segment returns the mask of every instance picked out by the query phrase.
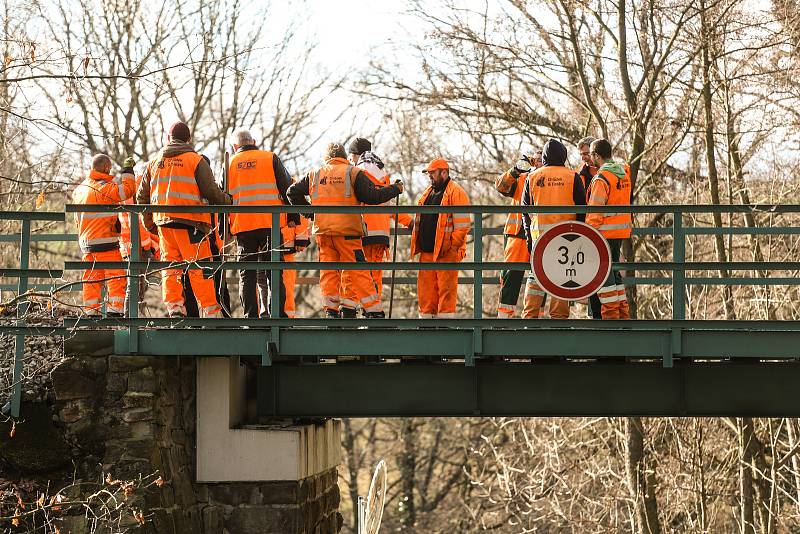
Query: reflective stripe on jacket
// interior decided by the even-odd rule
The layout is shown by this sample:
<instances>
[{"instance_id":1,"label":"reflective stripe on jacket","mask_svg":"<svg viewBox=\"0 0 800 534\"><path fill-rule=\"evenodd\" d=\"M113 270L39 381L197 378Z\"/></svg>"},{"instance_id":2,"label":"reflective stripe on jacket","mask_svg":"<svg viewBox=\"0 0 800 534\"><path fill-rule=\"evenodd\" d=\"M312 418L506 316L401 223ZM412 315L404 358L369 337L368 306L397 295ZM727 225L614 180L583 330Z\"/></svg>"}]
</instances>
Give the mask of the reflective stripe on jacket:
<instances>
[{"instance_id":1,"label":"reflective stripe on jacket","mask_svg":"<svg viewBox=\"0 0 800 534\"><path fill-rule=\"evenodd\" d=\"M363 218L365 226L365 234L362 240L362 244L366 245L373 244L383 244L388 246L389 242L391 223L391 214L364 213ZM384 171L373 165L369 169L362 167L358 167L377 187L384 187L390 185L390 175ZM389 205L387 203L381 205Z\"/></svg>"},{"instance_id":2,"label":"reflective stripe on jacket","mask_svg":"<svg viewBox=\"0 0 800 534\"><path fill-rule=\"evenodd\" d=\"M195 171L202 158L195 152L186 152L172 157L164 157L151 161L148 165L148 174L150 178L150 204L157 205L187 206L208 204L206 200L202 197L195 177ZM156 225L168 224L173 218L199 222L210 226L211 218L209 213L174 213L158 212L153 214L153 219Z\"/></svg>"},{"instance_id":3,"label":"reflective stripe on jacket","mask_svg":"<svg viewBox=\"0 0 800 534\"><path fill-rule=\"evenodd\" d=\"M247 150L236 153L230 161L228 181L229 193L232 197L234 205L278 205L282 204L273 168L273 152L258 150ZM272 214L268 213L239 214L231 213L229 217L231 234L235 234L246 231L272 227Z\"/></svg>"},{"instance_id":4,"label":"reflective stripe on jacket","mask_svg":"<svg viewBox=\"0 0 800 534\"><path fill-rule=\"evenodd\" d=\"M438 218L433 255L434 260L454 249L458 251L457 257L462 260L466 252L466 239L471 227L470 213L440 213ZM445 189L440 206L470 205L470 200L463 188L451 178ZM418 248L417 241L417 235L421 215L416 214L412 233L411 248L412 257L421 252ZM420 197L417 204L423 206L433 187L429 186Z\"/></svg>"},{"instance_id":5,"label":"reflective stripe on jacket","mask_svg":"<svg viewBox=\"0 0 800 534\"><path fill-rule=\"evenodd\" d=\"M505 224L503 234L507 236L525 238L522 213L509 213ZM522 173L518 177L511 197L515 206L520 205L521 198L525 182L529 173ZM504 174L502 179L507 179L512 176L508 171Z\"/></svg>"},{"instance_id":6,"label":"reflective stripe on jacket","mask_svg":"<svg viewBox=\"0 0 800 534\"><path fill-rule=\"evenodd\" d=\"M134 195L136 186L133 174L125 173L116 178L92 169L86 179L78 185L73 193L73 203L94 205L101 204L118 204L126 200ZM77 212L76 217L78 229L80 247L83 253L109 251L119 247L120 227L117 212Z\"/></svg>"},{"instance_id":7,"label":"reflective stripe on jacket","mask_svg":"<svg viewBox=\"0 0 800 534\"><path fill-rule=\"evenodd\" d=\"M630 206L631 192L630 167L624 164L625 176L621 178L607 170L600 170L592 180L588 205L593 206ZM586 222L597 229L608 239L626 239L630 237L632 232L632 213L626 213L610 212L587 214Z\"/></svg>"},{"instance_id":8,"label":"reflective stripe on jacket","mask_svg":"<svg viewBox=\"0 0 800 534\"><path fill-rule=\"evenodd\" d=\"M557 166L544 166L529 174L527 178L532 205L536 206L563 205L574 205L575 201L573 195L576 173L569 168ZM532 239L537 239L539 235L560 222L576 219L576 214L542 214L530 213L531 221L530 230Z\"/></svg>"},{"instance_id":9,"label":"reflective stripe on jacket","mask_svg":"<svg viewBox=\"0 0 800 534\"><path fill-rule=\"evenodd\" d=\"M309 178L309 196L311 200L311 205L350 206L356 206L360 205L354 189L354 182L359 170L340 158L332 158L323 167L310 173ZM364 236L364 226L361 214L326 214L316 213L314 217L312 228L314 235L347 236Z\"/></svg>"}]
</instances>

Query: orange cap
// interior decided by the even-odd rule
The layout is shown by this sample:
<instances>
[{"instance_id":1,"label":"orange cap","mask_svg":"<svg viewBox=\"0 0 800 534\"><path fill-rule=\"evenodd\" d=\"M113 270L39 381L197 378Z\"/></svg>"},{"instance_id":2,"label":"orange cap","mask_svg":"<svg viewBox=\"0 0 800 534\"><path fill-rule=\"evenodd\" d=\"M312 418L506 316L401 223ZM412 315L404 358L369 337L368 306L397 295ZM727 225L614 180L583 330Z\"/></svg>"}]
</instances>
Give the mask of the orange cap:
<instances>
[{"instance_id":1,"label":"orange cap","mask_svg":"<svg viewBox=\"0 0 800 534\"><path fill-rule=\"evenodd\" d=\"M431 161L425 170L421 171L424 173L427 173L431 171L442 169L449 169L448 162L444 159L438 158Z\"/></svg>"}]
</instances>

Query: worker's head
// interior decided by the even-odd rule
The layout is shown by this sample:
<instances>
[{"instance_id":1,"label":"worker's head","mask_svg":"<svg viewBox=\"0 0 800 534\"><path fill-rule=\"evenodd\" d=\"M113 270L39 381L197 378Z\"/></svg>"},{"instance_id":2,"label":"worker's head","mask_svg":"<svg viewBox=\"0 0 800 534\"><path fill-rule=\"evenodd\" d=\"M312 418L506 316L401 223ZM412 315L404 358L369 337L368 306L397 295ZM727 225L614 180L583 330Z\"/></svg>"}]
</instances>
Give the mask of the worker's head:
<instances>
[{"instance_id":1,"label":"worker's head","mask_svg":"<svg viewBox=\"0 0 800 534\"><path fill-rule=\"evenodd\" d=\"M237 129L233 134L233 150L235 151L244 146L252 145L256 144L255 140L249 130L243 129Z\"/></svg>"},{"instance_id":2,"label":"worker's head","mask_svg":"<svg viewBox=\"0 0 800 534\"><path fill-rule=\"evenodd\" d=\"M358 164L360 158L363 153L372 150L371 142L365 138L356 137L348 146L348 158L353 165Z\"/></svg>"},{"instance_id":3,"label":"worker's head","mask_svg":"<svg viewBox=\"0 0 800 534\"><path fill-rule=\"evenodd\" d=\"M533 169L537 169L542 167L543 163L542 156L542 151L538 150L532 153L529 159Z\"/></svg>"},{"instance_id":4,"label":"worker's head","mask_svg":"<svg viewBox=\"0 0 800 534\"><path fill-rule=\"evenodd\" d=\"M578 140L577 147L580 153L581 160L585 163L591 165L591 158L590 154L591 150L591 144L596 140L592 137L588 136Z\"/></svg>"},{"instance_id":5,"label":"worker's head","mask_svg":"<svg viewBox=\"0 0 800 534\"><path fill-rule=\"evenodd\" d=\"M191 140L191 133L188 125L181 121L176 121L169 129L167 138L168 142L176 141L177 142L189 143Z\"/></svg>"},{"instance_id":6,"label":"worker's head","mask_svg":"<svg viewBox=\"0 0 800 534\"><path fill-rule=\"evenodd\" d=\"M590 148L590 153L593 165L599 167L612 158L612 147L609 141L605 139L598 139L593 141Z\"/></svg>"},{"instance_id":7,"label":"worker's head","mask_svg":"<svg viewBox=\"0 0 800 534\"><path fill-rule=\"evenodd\" d=\"M324 160L328 161L332 159L337 158L347 159L347 154L343 145L340 143L333 142L328 144L325 150L324 155Z\"/></svg>"},{"instance_id":8,"label":"worker's head","mask_svg":"<svg viewBox=\"0 0 800 534\"><path fill-rule=\"evenodd\" d=\"M98 154L93 157L92 164L92 169L99 172L106 174L110 174L112 167L112 160L108 155L104 154Z\"/></svg>"},{"instance_id":9,"label":"worker's head","mask_svg":"<svg viewBox=\"0 0 800 534\"><path fill-rule=\"evenodd\" d=\"M542 151L543 166L565 166L567 155L567 149L562 142L557 139L551 138L544 145Z\"/></svg>"},{"instance_id":10,"label":"worker's head","mask_svg":"<svg viewBox=\"0 0 800 534\"><path fill-rule=\"evenodd\" d=\"M445 182L449 177L449 164L444 158L438 158L431 161L426 168L426 169L421 172L428 174L431 184L435 186Z\"/></svg>"}]
</instances>

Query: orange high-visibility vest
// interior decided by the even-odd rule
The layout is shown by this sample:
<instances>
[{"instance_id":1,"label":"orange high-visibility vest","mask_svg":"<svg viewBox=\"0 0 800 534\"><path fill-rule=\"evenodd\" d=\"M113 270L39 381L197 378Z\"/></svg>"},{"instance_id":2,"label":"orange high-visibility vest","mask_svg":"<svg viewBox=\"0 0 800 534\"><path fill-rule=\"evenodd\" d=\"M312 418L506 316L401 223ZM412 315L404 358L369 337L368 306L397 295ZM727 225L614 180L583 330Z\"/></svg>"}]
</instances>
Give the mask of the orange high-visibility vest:
<instances>
[{"instance_id":1,"label":"orange high-visibility vest","mask_svg":"<svg viewBox=\"0 0 800 534\"><path fill-rule=\"evenodd\" d=\"M281 201L273 168L273 152L258 150L247 150L236 153L230 161L228 180L229 193L232 195L233 205L281 205ZM249 214L239 214L231 213L229 217L231 234L257 229L272 228L272 214L268 213Z\"/></svg>"},{"instance_id":2,"label":"orange high-visibility vest","mask_svg":"<svg viewBox=\"0 0 800 534\"><path fill-rule=\"evenodd\" d=\"M366 229L365 235L362 241L364 245L371 244L389 244L389 240L391 223L391 214L364 213L363 219ZM360 169L364 174L368 176L375 185L379 187L385 187L390 185L390 175L386 174L381 177L376 177L364 169Z\"/></svg>"},{"instance_id":3,"label":"orange high-visibility vest","mask_svg":"<svg viewBox=\"0 0 800 534\"><path fill-rule=\"evenodd\" d=\"M130 257L131 245L130 237L131 235L131 217L134 215L139 222L139 230L141 249L148 250L153 248L152 236L145 226L140 215L123 212L118 216L121 227L120 238L120 248L122 255L126 258ZM136 176L136 189L137 191L142 179L142 175ZM129 198L124 201L124 204L129 205L134 204L134 198Z\"/></svg>"},{"instance_id":4,"label":"orange high-visibility vest","mask_svg":"<svg viewBox=\"0 0 800 534\"><path fill-rule=\"evenodd\" d=\"M319 169L309 174L309 194L312 205L351 206L361 205L355 195L354 184L359 169L355 168L342 158L333 158ZM312 228L315 235L349 236L364 236L364 226L361 214L322 214L315 214Z\"/></svg>"},{"instance_id":5,"label":"orange high-visibility vest","mask_svg":"<svg viewBox=\"0 0 800 534\"><path fill-rule=\"evenodd\" d=\"M92 169L86 179L73 191L73 203L78 204L115 204L123 202L134 194L135 182L132 175L127 175L117 178ZM84 253L109 251L118 248L119 244L120 231L117 212L80 212L76 214L79 237L79 246Z\"/></svg>"},{"instance_id":6,"label":"orange high-visibility vest","mask_svg":"<svg viewBox=\"0 0 800 534\"><path fill-rule=\"evenodd\" d=\"M576 174L573 170L565 167L545 166L529 174L528 179L529 192L534 206L563 205L574 205L573 191ZM573 213L569 214L539 214L531 213L531 236L534 240L542 233L558 223L564 221L575 220L577 216Z\"/></svg>"},{"instance_id":7,"label":"orange high-visibility vest","mask_svg":"<svg viewBox=\"0 0 800 534\"><path fill-rule=\"evenodd\" d=\"M631 188L630 169L629 165L624 165L625 175L622 179L613 173L606 170L600 170L593 180L603 180L608 187L609 192L606 206L628 206L631 202ZM630 237L632 232L632 213L624 213L606 212L601 214L601 218L598 230L608 239L625 239Z\"/></svg>"},{"instance_id":8,"label":"orange high-visibility vest","mask_svg":"<svg viewBox=\"0 0 800 534\"><path fill-rule=\"evenodd\" d=\"M522 213L509 213L505 224L503 232L505 236L518 237L524 237ZM523 190L525 182L527 179L528 173L523 173L517 178L516 187L512 197L514 206L520 205Z\"/></svg>"},{"instance_id":9,"label":"orange high-visibility vest","mask_svg":"<svg viewBox=\"0 0 800 534\"><path fill-rule=\"evenodd\" d=\"M195 177L195 171L202 158L195 152L187 152L173 157L164 157L151 161L148 165L148 173L150 177L150 203L154 205L165 205L180 206L201 205L209 203L201 196ZM156 225L163 224L173 218L202 222L211 225L211 218L209 213L168 213L158 212L153 214L153 220Z\"/></svg>"},{"instance_id":10,"label":"orange high-visibility vest","mask_svg":"<svg viewBox=\"0 0 800 534\"><path fill-rule=\"evenodd\" d=\"M471 227L470 213L440 213L438 218L433 256L438 259L443 243L448 242L459 244L458 253L459 257L463 259L466 252L466 237ZM441 200L440 206L470 205L470 201L464 189L451 178L446 187ZM415 214L414 224L412 232L411 251L412 257L419 253L417 239L421 218L420 214ZM430 185L416 203L422 207L433 189Z\"/></svg>"}]
</instances>

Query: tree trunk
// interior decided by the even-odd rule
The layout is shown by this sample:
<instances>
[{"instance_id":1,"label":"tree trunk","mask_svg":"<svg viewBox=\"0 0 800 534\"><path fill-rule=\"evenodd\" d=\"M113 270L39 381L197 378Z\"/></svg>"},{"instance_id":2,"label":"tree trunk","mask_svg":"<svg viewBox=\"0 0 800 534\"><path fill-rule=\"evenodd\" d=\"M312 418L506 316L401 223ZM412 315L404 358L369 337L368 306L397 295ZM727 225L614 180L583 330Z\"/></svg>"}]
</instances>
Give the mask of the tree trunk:
<instances>
[{"instance_id":1,"label":"tree trunk","mask_svg":"<svg viewBox=\"0 0 800 534\"><path fill-rule=\"evenodd\" d=\"M348 486L347 490L352 503L353 517L353 531L356 532L356 527L358 511L358 463L356 455L356 449L355 436L353 432L351 421L348 417L343 420L344 433L343 446L346 452L346 465L349 476Z\"/></svg>"},{"instance_id":2,"label":"tree trunk","mask_svg":"<svg viewBox=\"0 0 800 534\"><path fill-rule=\"evenodd\" d=\"M792 469L792 474L794 481L794 490L796 503L795 503L798 513L800 513L800 456L795 452L791 455ZM797 420L789 417L786 421L787 432L789 443L789 450L793 452L798 443L797 429L796 428Z\"/></svg>"},{"instance_id":3,"label":"tree trunk","mask_svg":"<svg viewBox=\"0 0 800 534\"><path fill-rule=\"evenodd\" d=\"M401 483L400 523L403 531L411 534L415 532L416 518L415 488L416 466L416 431L411 418L405 418L402 422L400 436L403 448L399 455L397 463L400 471Z\"/></svg>"},{"instance_id":4,"label":"tree trunk","mask_svg":"<svg viewBox=\"0 0 800 534\"><path fill-rule=\"evenodd\" d=\"M741 509L741 530L742 534L755 534L754 511L753 473L754 451L754 429L752 417L739 419L740 481Z\"/></svg>"},{"instance_id":5,"label":"tree trunk","mask_svg":"<svg viewBox=\"0 0 800 534\"><path fill-rule=\"evenodd\" d=\"M638 417L625 418L626 456L627 464L626 468L628 481L635 508L636 526L636 531L642 534L660 534L661 530L658 518L658 507L655 492L656 481L654 468L648 468L645 461L644 440L644 429L642 419Z\"/></svg>"},{"instance_id":6,"label":"tree trunk","mask_svg":"<svg viewBox=\"0 0 800 534\"><path fill-rule=\"evenodd\" d=\"M712 45L712 30L707 22L705 3L701 1L701 10L700 15L703 41L702 52L702 61L703 83L702 94L704 113L704 127L705 149L711 200L713 205L720 205L720 198L718 172L716 163L713 114L713 101L711 89L711 75L712 61L710 49ZM724 311L726 320L735 320L735 311L733 302L731 286L723 286L723 299ZM714 237L717 261L723 263L727 261L727 257L723 235L717 233ZM713 213L714 228L722 228L722 218L720 213ZM719 269L720 277L730 277L730 271L724 267Z\"/></svg>"}]
</instances>

